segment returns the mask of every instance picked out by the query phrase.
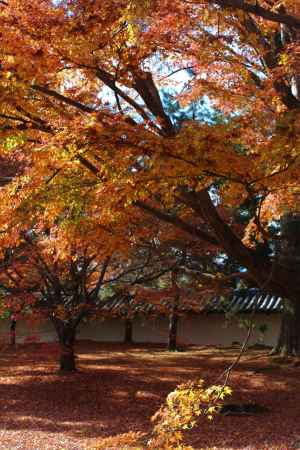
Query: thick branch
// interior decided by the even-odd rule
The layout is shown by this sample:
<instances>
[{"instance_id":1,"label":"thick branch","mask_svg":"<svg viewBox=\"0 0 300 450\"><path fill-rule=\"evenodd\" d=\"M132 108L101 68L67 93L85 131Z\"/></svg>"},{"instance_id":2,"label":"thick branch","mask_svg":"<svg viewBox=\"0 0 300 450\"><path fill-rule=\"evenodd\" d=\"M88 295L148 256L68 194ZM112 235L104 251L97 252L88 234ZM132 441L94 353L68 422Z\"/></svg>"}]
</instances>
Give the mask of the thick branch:
<instances>
[{"instance_id":1,"label":"thick branch","mask_svg":"<svg viewBox=\"0 0 300 450\"><path fill-rule=\"evenodd\" d=\"M89 296L93 300L97 298L98 295L100 290L103 283L104 278L109 264L111 259L111 257L110 256L105 259L105 260L102 267L97 283L95 287Z\"/></svg>"},{"instance_id":2,"label":"thick branch","mask_svg":"<svg viewBox=\"0 0 300 450\"><path fill-rule=\"evenodd\" d=\"M118 87L114 78L110 74L99 68L96 72L97 77L117 95L119 96L135 109L138 114L148 123L154 128L158 131L160 131L156 124L152 122L150 116L145 112L144 108Z\"/></svg>"},{"instance_id":3,"label":"thick branch","mask_svg":"<svg viewBox=\"0 0 300 450\"><path fill-rule=\"evenodd\" d=\"M281 13L271 11L265 8L260 6L256 3L249 3L242 0L208 0L209 4L210 3L216 4L223 8L229 8L241 10L255 15L265 19L269 21L284 24L290 27L300 29L300 19L292 15Z\"/></svg>"},{"instance_id":4,"label":"thick branch","mask_svg":"<svg viewBox=\"0 0 300 450\"><path fill-rule=\"evenodd\" d=\"M152 215L165 222L171 223L177 227L190 234L215 246L218 246L219 242L212 236L196 227L196 226L183 221L183 220L176 216L173 216L162 211L154 207L153 207L142 201L139 200L134 203L134 205L146 211Z\"/></svg>"},{"instance_id":5,"label":"thick branch","mask_svg":"<svg viewBox=\"0 0 300 450\"><path fill-rule=\"evenodd\" d=\"M76 157L80 162L83 166L84 166L91 172L95 175L99 175L99 169L93 164L88 160L80 154L77 154Z\"/></svg>"},{"instance_id":6,"label":"thick branch","mask_svg":"<svg viewBox=\"0 0 300 450\"><path fill-rule=\"evenodd\" d=\"M84 112L92 113L97 111L96 110L96 109L83 104L79 102L69 98L63 95L44 86L35 85L31 85L31 88L36 91L40 92L48 96L53 97L60 101L76 108Z\"/></svg>"},{"instance_id":7,"label":"thick branch","mask_svg":"<svg viewBox=\"0 0 300 450\"><path fill-rule=\"evenodd\" d=\"M184 203L195 211L197 215L203 218L207 224L211 226L220 244L228 254L232 256L251 271L255 278L257 278L255 275L259 266L262 262L257 260L255 253L246 247L226 223L222 219L219 215L213 203L207 190L204 190L200 192L194 192L182 191L180 198ZM262 263L264 264L268 264L268 259ZM261 270L257 272L261 275Z\"/></svg>"},{"instance_id":8,"label":"thick branch","mask_svg":"<svg viewBox=\"0 0 300 450\"><path fill-rule=\"evenodd\" d=\"M299 292L300 288L299 283L291 282L291 277L289 268L284 267L275 262L270 261L269 259L256 254L256 252L246 247L219 215L206 189L200 192L182 192L181 199L185 204L193 209L197 215L200 215L213 230L221 246L227 254L231 256L248 269L250 275L263 290L275 293L283 297L292 298L299 298Z\"/></svg>"},{"instance_id":9,"label":"thick branch","mask_svg":"<svg viewBox=\"0 0 300 450\"><path fill-rule=\"evenodd\" d=\"M175 129L169 117L164 110L160 96L157 88L153 80L151 72L145 72L138 73L133 71L134 83L134 88L139 94L144 101L147 107L156 118L160 121L162 128L164 132L167 136L173 136L175 133Z\"/></svg>"}]
</instances>

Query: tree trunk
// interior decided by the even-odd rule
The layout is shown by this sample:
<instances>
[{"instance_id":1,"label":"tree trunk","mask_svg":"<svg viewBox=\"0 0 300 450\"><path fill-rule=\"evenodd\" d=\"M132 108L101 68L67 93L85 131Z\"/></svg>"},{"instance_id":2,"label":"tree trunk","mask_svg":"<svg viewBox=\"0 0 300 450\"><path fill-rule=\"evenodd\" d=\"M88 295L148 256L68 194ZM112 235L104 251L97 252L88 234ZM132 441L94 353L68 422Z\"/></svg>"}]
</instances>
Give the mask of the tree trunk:
<instances>
[{"instance_id":1,"label":"tree trunk","mask_svg":"<svg viewBox=\"0 0 300 450\"><path fill-rule=\"evenodd\" d=\"M10 344L11 346L15 346L16 342L16 320L12 318L11 317L10 328Z\"/></svg>"},{"instance_id":2,"label":"tree trunk","mask_svg":"<svg viewBox=\"0 0 300 450\"><path fill-rule=\"evenodd\" d=\"M169 326L168 345L168 349L169 351L173 351L177 350L177 336L178 320L178 316L176 312L176 308L173 308L173 309L169 317Z\"/></svg>"},{"instance_id":3,"label":"tree trunk","mask_svg":"<svg viewBox=\"0 0 300 450\"><path fill-rule=\"evenodd\" d=\"M300 268L300 217L299 213L290 214L292 213L283 215L281 222L281 238L278 263L282 267L288 268L291 277L290 284L294 283L294 280L297 280ZM272 353L293 356L298 356L300 353L300 307L299 296L294 296L288 300L284 299L284 309L282 317L280 333L277 345L276 346Z\"/></svg>"},{"instance_id":4,"label":"tree trunk","mask_svg":"<svg viewBox=\"0 0 300 450\"><path fill-rule=\"evenodd\" d=\"M285 300L284 310L282 316L280 331L278 341L276 345L272 351L272 355L276 355L279 354L283 356L300 356L300 305L298 301L293 302Z\"/></svg>"},{"instance_id":5,"label":"tree trunk","mask_svg":"<svg viewBox=\"0 0 300 450\"><path fill-rule=\"evenodd\" d=\"M172 273L172 286L174 290L174 294L175 293L171 312L169 316L169 328L168 341L168 345L167 347L169 351L176 351L177 349L177 337L178 319L179 321L178 312L178 306L180 298L180 290L178 285L177 284L177 272L175 269Z\"/></svg>"},{"instance_id":6,"label":"tree trunk","mask_svg":"<svg viewBox=\"0 0 300 450\"><path fill-rule=\"evenodd\" d=\"M132 325L132 321L130 318L126 318L125 321L125 328L124 343L128 344L132 344L133 342L132 333L133 335Z\"/></svg>"},{"instance_id":7,"label":"tree trunk","mask_svg":"<svg viewBox=\"0 0 300 450\"><path fill-rule=\"evenodd\" d=\"M56 321L55 325L61 350L60 363L60 372L67 373L76 371L74 348L76 332L76 328L74 326L65 323L61 321Z\"/></svg>"}]
</instances>

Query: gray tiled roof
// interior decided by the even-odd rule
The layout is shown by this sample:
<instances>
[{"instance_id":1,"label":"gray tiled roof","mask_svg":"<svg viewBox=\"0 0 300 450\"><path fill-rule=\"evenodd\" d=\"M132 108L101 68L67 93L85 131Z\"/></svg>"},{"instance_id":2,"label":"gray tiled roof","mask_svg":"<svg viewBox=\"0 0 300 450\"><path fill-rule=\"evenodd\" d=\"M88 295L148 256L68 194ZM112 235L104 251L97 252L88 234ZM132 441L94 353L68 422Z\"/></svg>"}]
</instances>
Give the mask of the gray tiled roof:
<instances>
[{"instance_id":1,"label":"gray tiled roof","mask_svg":"<svg viewBox=\"0 0 300 450\"><path fill-rule=\"evenodd\" d=\"M281 298L277 296L263 293L256 289L234 291L229 298L217 297L204 306L195 304L192 306L186 303L179 304L178 309L181 313L224 313L228 312L237 313L249 313L253 311L260 313L277 313L282 311L283 306ZM172 303L162 300L161 305L150 304L146 302L137 302L133 299L128 300L122 299L113 299L103 304L102 309L105 312L118 315L125 315L129 311L135 314L165 314L172 309Z\"/></svg>"},{"instance_id":2,"label":"gray tiled roof","mask_svg":"<svg viewBox=\"0 0 300 450\"><path fill-rule=\"evenodd\" d=\"M281 312L283 307L282 298L275 295L265 294L256 289L249 289L247 290L235 291L231 297L225 300L218 298L213 299L206 307L206 311L210 313L219 312L217 313L226 312L248 313L253 311L253 309L257 312L268 313Z\"/></svg>"}]
</instances>

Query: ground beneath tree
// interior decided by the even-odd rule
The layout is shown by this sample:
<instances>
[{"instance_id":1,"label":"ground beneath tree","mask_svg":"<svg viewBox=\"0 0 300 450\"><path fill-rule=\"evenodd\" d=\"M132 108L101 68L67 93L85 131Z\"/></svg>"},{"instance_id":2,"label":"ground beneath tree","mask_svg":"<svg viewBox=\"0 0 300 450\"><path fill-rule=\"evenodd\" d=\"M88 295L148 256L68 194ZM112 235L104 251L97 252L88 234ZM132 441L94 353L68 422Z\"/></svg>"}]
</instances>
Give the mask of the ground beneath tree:
<instances>
[{"instance_id":1,"label":"ground beneath tree","mask_svg":"<svg viewBox=\"0 0 300 450\"><path fill-rule=\"evenodd\" d=\"M215 383L218 376L237 354L237 350L232 349L222 350L214 348L194 348L181 353L168 353L160 346L129 346L86 342L80 342L77 347L79 373L63 376L56 374L57 349L54 344L33 344L19 347L16 351L2 351L0 359L0 394L1 404L0 427L0 449L11 450L51 450L114 449L121 450L126 448L143 449L144 445L128 447L124 444L132 438L132 442L142 442L145 437L142 433L149 433L151 429L150 418L170 391L178 384L197 377L203 378L210 383ZM245 403L254 402L268 408L269 412L254 416L218 416L211 422L201 421L198 428L187 433L187 442L195 448L236 449L271 449L282 450L295 448L296 441L300 445L300 367L295 367L290 364L271 361L263 350L251 350L242 360L233 374L230 383L234 390L230 403Z\"/></svg>"}]
</instances>

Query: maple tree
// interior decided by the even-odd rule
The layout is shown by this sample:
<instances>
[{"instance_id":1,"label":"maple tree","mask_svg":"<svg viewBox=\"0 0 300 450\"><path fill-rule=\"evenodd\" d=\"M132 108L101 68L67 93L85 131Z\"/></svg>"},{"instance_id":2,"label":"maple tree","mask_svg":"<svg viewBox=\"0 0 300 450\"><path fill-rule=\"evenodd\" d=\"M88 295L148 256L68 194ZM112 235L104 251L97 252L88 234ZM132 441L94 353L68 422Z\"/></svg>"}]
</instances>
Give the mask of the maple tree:
<instances>
[{"instance_id":1,"label":"maple tree","mask_svg":"<svg viewBox=\"0 0 300 450\"><path fill-rule=\"evenodd\" d=\"M128 239L118 236L118 228L116 222L112 233L105 228L99 233L100 223L95 224L86 218L77 219L65 217L60 225L46 230L31 229L22 233L22 237L18 245L8 250L0 265L0 286L3 292L1 307L3 313L9 311L14 320L24 317L31 321L46 318L52 323L56 331L61 350L60 371L67 372L76 370L74 348L77 329L83 319L112 317L125 315L126 328L125 339L129 339L128 321L131 317L124 304L130 295L130 287L136 284L143 284L155 279L170 270L170 266L160 265L149 251L149 245L146 249L140 246L138 248ZM121 300L119 306L112 309L108 306L116 300ZM69 212L66 207L65 216Z\"/></svg>"},{"instance_id":2,"label":"maple tree","mask_svg":"<svg viewBox=\"0 0 300 450\"><path fill-rule=\"evenodd\" d=\"M33 194L60 175L65 177L65 184L58 194L64 203L71 190L75 205L80 203L84 192L90 189L94 191L93 202L100 205L110 217L130 216L137 207L189 233L200 241L223 250L247 269L249 280L264 289L290 299L294 307L294 319L290 321L294 337L289 349L291 353L299 352L300 286L289 266L257 252L247 237L255 234L259 240L269 240L268 225L286 211L298 213L299 125L299 1L187 0L107 1L10 1L1 3L0 30L2 35L1 52L1 152L6 155L13 151L25 164L21 174L1 190L1 218L6 227L1 237L2 248L12 246L19 238L21 226L13 217L17 208L30 210ZM215 124L202 123L193 118L177 123L169 117L159 91L168 86L174 88L178 102L184 106L204 96L224 114L224 120ZM258 204L244 239L233 227L233 210L247 200L257 198ZM51 213L38 219L47 226L54 222L59 202L55 202ZM71 170L74 183L67 182ZM192 217L202 220L202 227ZM27 220L22 218L22 230Z\"/></svg>"},{"instance_id":3,"label":"maple tree","mask_svg":"<svg viewBox=\"0 0 300 450\"><path fill-rule=\"evenodd\" d=\"M2 212L4 217L2 234L3 252L0 268L0 285L2 293L1 311L13 314L15 319L25 316L31 321L43 316L52 322L56 330L61 349L60 370L65 371L75 370L74 346L77 328L83 319L99 315L103 317L108 314L102 309L102 301L110 297L122 297L126 295L124 288L131 281L146 275L156 276L157 270L146 252L136 248L131 228L136 226L134 222L127 222L127 236L122 232L128 217L112 216L97 201L97 194L95 190L90 191L89 179L81 172L80 191L76 190L80 168L70 167L56 174L55 180L48 181L27 192L18 205L10 203L3 205ZM3 191L14 198L20 182L18 176L15 180L3 187ZM13 215L7 219L13 205ZM139 252L138 261L135 253Z\"/></svg>"},{"instance_id":4,"label":"maple tree","mask_svg":"<svg viewBox=\"0 0 300 450\"><path fill-rule=\"evenodd\" d=\"M199 251L196 245L192 246L191 242L187 236L181 236L181 238L187 237L184 242L177 234L177 239L166 242L161 242L158 250L160 254L163 253L157 263L169 269L162 270L160 275L149 283L139 283L134 287L135 295L132 302L133 306L137 305L137 311L139 311L139 305L145 304L152 306L150 310L152 315L163 315L168 317L168 335L167 350L174 351L178 349L177 335L178 331L178 325L180 318L191 312L199 313L204 311L209 302L218 295L224 294L231 290L230 285L233 279L237 274L231 274L227 277L222 274L223 266L214 260L214 254L205 252L203 248Z\"/></svg>"},{"instance_id":5,"label":"maple tree","mask_svg":"<svg viewBox=\"0 0 300 450\"><path fill-rule=\"evenodd\" d=\"M1 306L2 313L8 313L18 319L25 316L30 320L46 318L54 325L61 348L60 371L75 371L75 360L74 347L77 329L83 319L117 316L125 317L126 330L125 339L129 339L129 331L130 315L123 304L132 295L130 291L134 286L152 282L174 268L174 261L162 257L163 247L156 242L158 225L157 219L146 224L144 216L137 210L129 218L127 214L112 215L99 203L95 189L90 189L89 178L81 174L79 196L76 187L78 183L78 169L72 167L56 174L56 178L41 185L15 208L12 220L6 222L10 236L10 247L4 246L7 232L3 231L3 245L5 249L0 266L0 285L3 295ZM122 300L119 306L110 311L109 304L117 299ZM13 183L4 187L8 192L12 189ZM6 211L2 210L4 216L10 211L11 203ZM83 196L83 190L86 183L87 189ZM123 234L125 226L128 234Z\"/></svg>"},{"instance_id":6,"label":"maple tree","mask_svg":"<svg viewBox=\"0 0 300 450\"><path fill-rule=\"evenodd\" d=\"M99 253L95 256L95 247L83 246L73 242L72 246L65 250L65 256L60 254L55 240L59 240L60 236L55 236L55 231L51 231L51 237L43 235L32 237L32 232L27 233L18 247L13 249L1 264L1 287L5 293L2 306L3 310L10 309L14 314L15 319L25 316L30 321L41 317L49 319L55 327L61 348L60 371L75 371L75 363L74 346L77 328L83 318L90 316L96 312L100 302L99 293L103 289L104 279L110 260L109 253Z\"/></svg>"},{"instance_id":7,"label":"maple tree","mask_svg":"<svg viewBox=\"0 0 300 450\"><path fill-rule=\"evenodd\" d=\"M136 312L138 313L140 305L150 312L150 315L166 315L169 319L168 350L177 350L177 330L180 317L191 311L198 312L203 311L209 302L218 295L228 293L231 289L236 277L242 275L238 270L234 271L229 267L227 259L209 244L205 244L185 231L181 230L166 222L160 220L155 217L131 216L132 220L138 219L132 232L138 245L136 251L140 253L140 257L146 250L148 255L148 265L157 269L151 274L132 279L131 298L129 295L128 312L128 318L132 318ZM204 227L203 221L189 218L200 229ZM139 211L133 208L132 213Z\"/></svg>"},{"instance_id":8,"label":"maple tree","mask_svg":"<svg viewBox=\"0 0 300 450\"><path fill-rule=\"evenodd\" d=\"M183 431L194 428L200 415L205 416L211 421L214 415L221 409L221 401L227 396L232 394L232 390L227 386L214 385L207 387L204 386L204 380L196 380L179 386L172 392L168 394L165 404L161 407L151 419L155 423L154 430L154 436L148 443L149 448L173 449L178 450L184 448L188 450L193 450L193 447L183 447Z\"/></svg>"}]
</instances>

